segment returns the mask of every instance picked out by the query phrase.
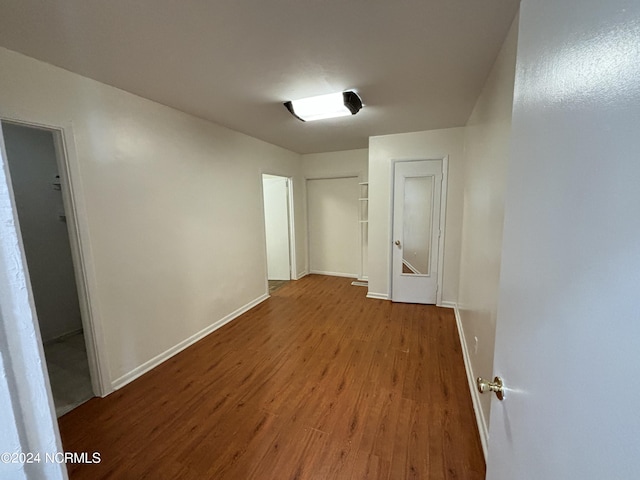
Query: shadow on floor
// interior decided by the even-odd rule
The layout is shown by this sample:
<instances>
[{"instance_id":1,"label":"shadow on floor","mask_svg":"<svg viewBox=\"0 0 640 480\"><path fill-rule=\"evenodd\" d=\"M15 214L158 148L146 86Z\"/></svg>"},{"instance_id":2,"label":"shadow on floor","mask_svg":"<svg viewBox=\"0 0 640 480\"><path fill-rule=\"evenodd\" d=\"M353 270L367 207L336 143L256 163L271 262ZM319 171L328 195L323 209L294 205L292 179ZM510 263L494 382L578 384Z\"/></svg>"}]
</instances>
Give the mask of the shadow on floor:
<instances>
[{"instance_id":1,"label":"shadow on floor","mask_svg":"<svg viewBox=\"0 0 640 480\"><path fill-rule=\"evenodd\" d=\"M94 396L92 388L84 337L82 331L75 333L47 343L44 348L50 382L56 410L56 416L59 417L70 411Z\"/></svg>"},{"instance_id":2,"label":"shadow on floor","mask_svg":"<svg viewBox=\"0 0 640 480\"><path fill-rule=\"evenodd\" d=\"M289 283L289 280L268 280L269 288L269 294L271 294L286 284Z\"/></svg>"}]
</instances>

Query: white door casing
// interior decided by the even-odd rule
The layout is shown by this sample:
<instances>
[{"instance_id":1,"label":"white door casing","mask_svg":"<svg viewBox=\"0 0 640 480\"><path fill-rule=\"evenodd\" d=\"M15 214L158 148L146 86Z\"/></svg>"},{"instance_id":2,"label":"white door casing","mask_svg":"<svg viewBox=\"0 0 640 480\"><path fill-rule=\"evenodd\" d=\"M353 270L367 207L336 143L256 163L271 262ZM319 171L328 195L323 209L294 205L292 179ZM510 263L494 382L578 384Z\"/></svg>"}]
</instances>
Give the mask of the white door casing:
<instances>
[{"instance_id":1,"label":"white door casing","mask_svg":"<svg viewBox=\"0 0 640 480\"><path fill-rule=\"evenodd\" d=\"M639 121L640 117L640 3L623 0L585 3L581 0L523 0L521 8L510 159L507 190L499 302L493 372L477 372L487 377L501 376L507 388L503 402L492 397L487 472L488 480L587 480L640 478L640 457L638 453L640 434L640 213Z\"/></svg>"},{"instance_id":2,"label":"white door casing","mask_svg":"<svg viewBox=\"0 0 640 480\"><path fill-rule=\"evenodd\" d=\"M416 161L399 161L394 163L394 172L392 246L392 300L398 302L436 304L439 279L441 244L441 214L443 170L443 160L418 160Z\"/></svg>"}]
</instances>

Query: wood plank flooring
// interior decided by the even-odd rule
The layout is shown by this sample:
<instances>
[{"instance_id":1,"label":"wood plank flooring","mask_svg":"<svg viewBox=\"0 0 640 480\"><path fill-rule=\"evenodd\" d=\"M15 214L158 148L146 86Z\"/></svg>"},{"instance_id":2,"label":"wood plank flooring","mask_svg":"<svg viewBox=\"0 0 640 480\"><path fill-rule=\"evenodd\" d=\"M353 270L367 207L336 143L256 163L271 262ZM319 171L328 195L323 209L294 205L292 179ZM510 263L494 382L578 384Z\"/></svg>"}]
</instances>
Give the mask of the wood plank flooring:
<instances>
[{"instance_id":1,"label":"wood plank flooring","mask_svg":"<svg viewBox=\"0 0 640 480\"><path fill-rule=\"evenodd\" d=\"M366 290L350 285L351 279L311 275L281 287L271 298L110 396L91 400L59 419L65 451L101 452L101 464L69 465L70 479L213 479L217 480L348 479L483 479L485 468L452 310L430 306L399 304L365 298Z\"/></svg>"}]
</instances>

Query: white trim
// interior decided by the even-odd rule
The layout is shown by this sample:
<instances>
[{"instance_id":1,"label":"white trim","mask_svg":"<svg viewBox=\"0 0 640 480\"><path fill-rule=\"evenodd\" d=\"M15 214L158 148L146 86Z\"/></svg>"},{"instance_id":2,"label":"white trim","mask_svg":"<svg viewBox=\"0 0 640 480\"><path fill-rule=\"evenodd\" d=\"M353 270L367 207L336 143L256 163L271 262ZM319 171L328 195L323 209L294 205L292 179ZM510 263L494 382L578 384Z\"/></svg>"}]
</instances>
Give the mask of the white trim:
<instances>
[{"instance_id":1,"label":"white trim","mask_svg":"<svg viewBox=\"0 0 640 480\"><path fill-rule=\"evenodd\" d=\"M330 175L312 176L305 176L305 181L312 180L324 180L339 179L356 178L360 179L363 176L362 173L353 173L349 174L338 174L334 176ZM360 181L358 184L361 185Z\"/></svg>"},{"instance_id":2,"label":"white trim","mask_svg":"<svg viewBox=\"0 0 640 480\"><path fill-rule=\"evenodd\" d=\"M79 295L81 314L93 390L96 395L103 397L112 392L109 380L110 378L102 325L99 321L95 303L92 299L96 290L94 281L95 277L93 266L91 248L88 232L87 218L84 209L84 196L77 166L75 151L75 138L70 124L57 130L58 135L54 134L61 179L63 198L65 205L73 263Z\"/></svg>"},{"instance_id":3,"label":"white trim","mask_svg":"<svg viewBox=\"0 0 640 480\"><path fill-rule=\"evenodd\" d=\"M366 298L384 300L389 300L389 295L380 293L368 292L366 296Z\"/></svg>"},{"instance_id":4,"label":"white trim","mask_svg":"<svg viewBox=\"0 0 640 480\"><path fill-rule=\"evenodd\" d=\"M298 272L297 275L297 279L295 280L298 280L308 275L309 273L306 269L301 272Z\"/></svg>"},{"instance_id":5,"label":"white trim","mask_svg":"<svg viewBox=\"0 0 640 480\"><path fill-rule=\"evenodd\" d=\"M457 307L457 306L455 302L445 301L443 301L439 304L436 305L443 308L447 308L456 309Z\"/></svg>"},{"instance_id":6,"label":"white trim","mask_svg":"<svg viewBox=\"0 0 640 480\"><path fill-rule=\"evenodd\" d=\"M235 319L252 308L269 298L269 294L264 294L256 299L241 307L205 328L151 359L122 376L112 382L113 389L117 390L128 384L167 360L195 343L214 331Z\"/></svg>"},{"instance_id":7,"label":"white trim","mask_svg":"<svg viewBox=\"0 0 640 480\"><path fill-rule=\"evenodd\" d=\"M296 247L295 224L294 186L293 177L286 177L288 207L289 225L289 238L290 260L290 275L292 280L298 280L297 271L297 256Z\"/></svg>"},{"instance_id":8,"label":"white trim","mask_svg":"<svg viewBox=\"0 0 640 480\"><path fill-rule=\"evenodd\" d=\"M342 277L353 278L357 279L358 278L357 274L344 273L338 272L334 272L322 271L312 270L311 269L310 274L314 274L331 276Z\"/></svg>"},{"instance_id":9,"label":"white trim","mask_svg":"<svg viewBox=\"0 0 640 480\"><path fill-rule=\"evenodd\" d=\"M402 261L403 265L404 265L411 270L412 273L418 275L422 275L416 268L407 261L403 259ZM430 275L425 275L428 276ZM423 276L425 276L424 274Z\"/></svg>"},{"instance_id":10,"label":"white trim","mask_svg":"<svg viewBox=\"0 0 640 480\"><path fill-rule=\"evenodd\" d=\"M444 285L444 250L445 242L446 220L447 193L448 179L448 164L449 156L445 155L442 159L442 176L441 193L439 225L440 233L438 245L438 275L436 297L436 304L442 303L442 297Z\"/></svg>"},{"instance_id":11,"label":"white trim","mask_svg":"<svg viewBox=\"0 0 640 480\"><path fill-rule=\"evenodd\" d=\"M484 457L486 464L487 459L488 445L488 437L489 437L487 424L481 406L479 397L480 393L478 392L468 349L457 304L453 302L443 302L442 306L448 308L453 308L460 340L465 368L467 375L468 383L471 394L472 402L477 424Z\"/></svg>"}]
</instances>

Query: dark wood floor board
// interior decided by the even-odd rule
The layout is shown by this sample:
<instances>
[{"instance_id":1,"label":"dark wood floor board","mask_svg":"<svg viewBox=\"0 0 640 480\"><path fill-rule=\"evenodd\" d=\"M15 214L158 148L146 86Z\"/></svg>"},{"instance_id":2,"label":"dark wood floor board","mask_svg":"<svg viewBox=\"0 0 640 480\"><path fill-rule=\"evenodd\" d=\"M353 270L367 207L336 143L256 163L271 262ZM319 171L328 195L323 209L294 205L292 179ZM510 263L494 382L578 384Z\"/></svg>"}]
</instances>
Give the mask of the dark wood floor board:
<instances>
[{"instance_id":1,"label":"dark wood floor board","mask_svg":"<svg viewBox=\"0 0 640 480\"><path fill-rule=\"evenodd\" d=\"M91 465L69 465L70 479L167 479L266 480L297 479L481 479L484 475L484 464L453 313L449 310L425 305L398 304L365 298L363 290L350 285L350 279L312 275L286 284L274 292L272 297L108 397L87 402L59 419L65 451L101 452L103 463Z\"/></svg>"}]
</instances>

